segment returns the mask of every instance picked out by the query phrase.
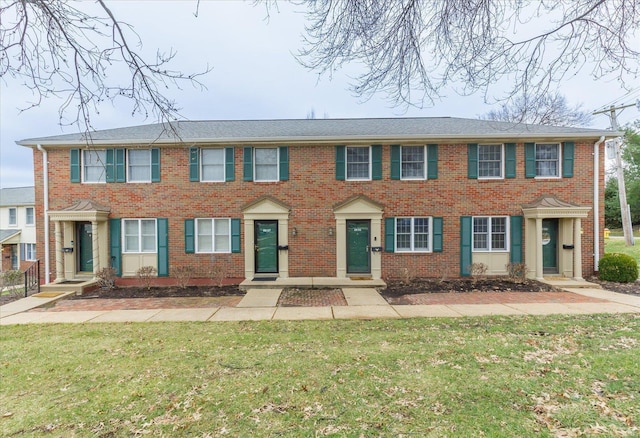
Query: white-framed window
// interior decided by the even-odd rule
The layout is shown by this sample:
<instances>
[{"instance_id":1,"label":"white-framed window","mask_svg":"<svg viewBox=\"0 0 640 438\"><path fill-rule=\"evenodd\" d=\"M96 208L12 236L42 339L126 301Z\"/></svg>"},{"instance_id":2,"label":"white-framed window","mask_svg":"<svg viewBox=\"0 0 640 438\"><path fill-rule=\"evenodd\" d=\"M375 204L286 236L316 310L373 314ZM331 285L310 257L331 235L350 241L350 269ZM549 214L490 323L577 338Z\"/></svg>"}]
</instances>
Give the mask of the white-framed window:
<instances>
[{"instance_id":1,"label":"white-framed window","mask_svg":"<svg viewBox=\"0 0 640 438\"><path fill-rule=\"evenodd\" d=\"M346 146L346 180L371 180L371 148L368 146Z\"/></svg>"},{"instance_id":2,"label":"white-framed window","mask_svg":"<svg viewBox=\"0 0 640 438\"><path fill-rule=\"evenodd\" d=\"M25 224L28 225L34 225L35 223L34 211L34 207L26 207L25 210Z\"/></svg>"},{"instance_id":3,"label":"white-framed window","mask_svg":"<svg viewBox=\"0 0 640 438\"><path fill-rule=\"evenodd\" d=\"M231 253L231 226L230 219L226 218L199 218L195 220L196 248L196 253Z\"/></svg>"},{"instance_id":4,"label":"white-framed window","mask_svg":"<svg viewBox=\"0 0 640 438\"><path fill-rule=\"evenodd\" d=\"M106 150L101 150L87 149L82 151L82 181L85 183L106 183Z\"/></svg>"},{"instance_id":5,"label":"white-framed window","mask_svg":"<svg viewBox=\"0 0 640 438\"><path fill-rule=\"evenodd\" d=\"M17 208L11 206L8 210L8 225L11 226L17 226Z\"/></svg>"},{"instance_id":6,"label":"white-framed window","mask_svg":"<svg viewBox=\"0 0 640 438\"><path fill-rule=\"evenodd\" d=\"M504 216L492 217L473 217L473 251L507 251L508 247L508 217Z\"/></svg>"},{"instance_id":7,"label":"white-framed window","mask_svg":"<svg viewBox=\"0 0 640 438\"><path fill-rule=\"evenodd\" d=\"M125 253L153 253L157 252L157 234L156 219L123 219L122 223L123 229L122 237L123 239L123 248Z\"/></svg>"},{"instance_id":8,"label":"white-framed window","mask_svg":"<svg viewBox=\"0 0 640 438\"><path fill-rule=\"evenodd\" d=\"M225 148L202 148L200 151L201 155L200 164L201 167L200 172L200 180L204 182L225 182Z\"/></svg>"},{"instance_id":9,"label":"white-framed window","mask_svg":"<svg viewBox=\"0 0 640 438\"><path fill-rule=\"evenodd\" d=\"M427 153L426 146L401 146L401 179L406 180L416 180L426 179L426 165Z\"/></svg>"},{"instance_id":10,"label":"white-framed window","mask_svg":"<svg viewBox=\"0 0 640 438\"><path fill-rule=\"evenodd\" d=\"M548 143L544 144L538 142L535 146L535 161L536 177L547 178L560 178L561 148L559 143Z\"/></svg>"},{"instance_id":11,"label":"white-framed window","mask_svg":"<svg viewBox=\"0 0 640 438\"><path fill-rule=\"evenodd\" d=\"M482 179L484 178L488 179L497 178L495 179L503 178L504 172L504 145L500 144L478 144L478 178Z\"/></svg>"},{"instance_id":12,"label":"white-framed window","mask_svg":"<svg viewBox=\"0 0 640 438\"><path fill-rule=\"evenodd\" d=\"M397 252L427 252L431 251L431 217L399 217L395 219L395 235L396 239L395 246Z\"/></svg>"},{"instance_id":13,"label":"white-framed window","mask_svg":"<svg viewBox=\"0 0 640 438\"><path fill-rule=\"evenodd\" d=\"M34 243L25 243L24 248L25 252L24 257L26 261L35 261L36 259L36 244Z\"/></svg>"},{"instance_id":14,"label":"white-framed window","mask_svg":"<svg viewBox=\"0 0 640 438\"><path fill-rule=\"evenodd\" d=\"M151 172L152 160L152 154L150 149L129 149L127 152L128 157L127 164L127 182L151 182L152 170Z\"/></svg>"},{"instance_id":15,"label":"white-framed window","mask_svg":"<svg viewBox=\"0 0 640 438\"><path fill-rule=\"evenodd\" d=\"M254 150L254 181L262 181L264 182L279 181L279 170L278 166L279 162L279 148L260 148L256 147Z\"/></svg>"}]
</instances>

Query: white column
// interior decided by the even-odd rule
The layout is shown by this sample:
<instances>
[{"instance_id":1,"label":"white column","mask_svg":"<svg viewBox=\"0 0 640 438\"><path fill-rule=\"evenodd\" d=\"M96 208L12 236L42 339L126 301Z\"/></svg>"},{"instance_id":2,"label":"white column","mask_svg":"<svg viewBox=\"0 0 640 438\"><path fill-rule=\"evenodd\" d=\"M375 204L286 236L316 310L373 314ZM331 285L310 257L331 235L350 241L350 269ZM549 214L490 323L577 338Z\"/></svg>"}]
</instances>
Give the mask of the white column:
<instances>
[{"instance_id":1,"label":"white column","mask_svg":"<svg viewBox=\"0 0 640 438\"><path fill-rule=\"evenodd\" d=\"M536 218L536 234L535 238L536 258L536 280L544 280L543 271L543 256L542 233L542 218Z\"/></svg>"},{"instance_id":2,"label":"white column","mask_svg":"<svg viewBox=\"0 0 640 438\"><path fill-rule=\"evenodd\" d=\"M583 280L582 275L582 266L581 233L581 218L574 218L574 236L573 240L574 245L573 256L573 276L574 280L581 281Z\"/></svg>"},{"instance_id":3,"label":"white column","mask_svg":"<svg viewBox=\"0 0 640 438\"><path fill-rule=\"evenodd\" d=\"M92 248L93 266L93 270L94 276L100 271L101 267L100 263L99 248L99 242L98 225L97 221L92 221L91 226L92 224Z\"/></svg>"},{"instance_id":4,"label":"white column","mask_svg":"<svg viewBox=\"0 0 640 438\"><path fill-rule=\"evenodd\" d=\"M65 253L63 253L63 239L61 226L60 221L54 221L55 250L56 282L60 282L65 281L64 267L64 263Z\"/></svg>"}]
</instances>

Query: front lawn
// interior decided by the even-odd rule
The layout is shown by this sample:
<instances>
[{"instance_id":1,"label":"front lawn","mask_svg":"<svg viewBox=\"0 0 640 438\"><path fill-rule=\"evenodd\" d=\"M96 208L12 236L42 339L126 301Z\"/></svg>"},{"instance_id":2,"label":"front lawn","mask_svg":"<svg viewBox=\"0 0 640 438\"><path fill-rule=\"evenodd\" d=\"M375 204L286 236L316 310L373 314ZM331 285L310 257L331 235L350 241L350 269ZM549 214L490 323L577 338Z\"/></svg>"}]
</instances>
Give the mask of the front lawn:
<instances>
[{"instance_id":1,"label":"front lawn","mask_svg":"<svg viewBox=\"0 0 640 438\"><path fill-rule=\"evenodd\" d=\"M2 326L0 338L0 436L132 436L136 435L165 436L515 436L640 435L640 316L619 315L557 316L545 317L490 317L484 318L298 322L171 323Z\"/></svg>"},{"instance_id":2,"label":"front lawn","mask_svg":"<svg viewBox=\"0 0 640 438\"><path fill-rule=\"evenodd\" d=\"M624 239L617 238L613 238L605 239L605 253L623 253L631 256L635 258L640 266L640 237L635 237L635 245L631 246L626 246Z\"/></svg>"}]
</instances>

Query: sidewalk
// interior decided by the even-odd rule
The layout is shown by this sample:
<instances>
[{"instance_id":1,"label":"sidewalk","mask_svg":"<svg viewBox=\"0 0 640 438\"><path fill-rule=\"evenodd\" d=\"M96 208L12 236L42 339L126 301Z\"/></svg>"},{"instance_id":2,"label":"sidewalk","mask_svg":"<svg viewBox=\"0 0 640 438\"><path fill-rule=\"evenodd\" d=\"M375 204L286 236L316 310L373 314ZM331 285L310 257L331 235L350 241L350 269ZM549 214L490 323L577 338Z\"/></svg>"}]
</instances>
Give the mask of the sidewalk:
<instances>
[{"instance_id":1,"label":"sidewalk","mask_svg":"<svg viewBox=\"0 0 640 438\"><path fill-rule=\"evenodd\" d=\"M563 314L629 313L640 313L640 297L591 288L564 288L566 292L589 298L588 302L578 299L565 302L507 302L484 304L462 304L453 302L446 304L412 304L391 305L373 288L342 288L347 306L295 307L277 306L282 288L266 289L250 289L235 307L181 308L161 308L130 310L95 310L50 312L29 310L48 305L72 293L41 297L33 296L10 303L0 307L0 325L35 323L137 322L182 321L316 320L434 317L452 317L498 315L540 315Z\"/></svg>"}]
</instances>

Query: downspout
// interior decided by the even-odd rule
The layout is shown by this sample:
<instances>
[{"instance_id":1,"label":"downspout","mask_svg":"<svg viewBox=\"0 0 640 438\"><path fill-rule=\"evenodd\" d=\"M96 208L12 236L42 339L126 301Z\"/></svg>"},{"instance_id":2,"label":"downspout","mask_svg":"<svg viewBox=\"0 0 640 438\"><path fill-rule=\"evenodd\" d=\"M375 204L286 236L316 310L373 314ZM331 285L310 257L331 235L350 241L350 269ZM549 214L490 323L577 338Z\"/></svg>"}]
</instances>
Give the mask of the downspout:
<instances>
[{"instance_id":1,"label":"downspout","mask_svg":"<svg viewBox=\"0 0 640 438\"><path fill-rule=\"evenodd\" d=\"M594 272L598 272L598 266L600 258L599 255L600 250L599 237L599 147L605 140L605 136L601 136L599 140L594 145L594 217Z\"/></svg>"},{"instance_id":2,"label":"downspout","mask_svg":"<svg viewBox=\"0 0 640 438\"><path fill-rule=\"evenodd\" d=\"M50 284L50 243L49 230L50 226L48 213L49 207L49 195L48 172L48 155L46 150L39 143L36 148L42 152L43 168L43 179L44 201L43 208L44 206L44 246L45 252L44 256L45 260L45 284Z\"/></svg>"}]
</instances>

